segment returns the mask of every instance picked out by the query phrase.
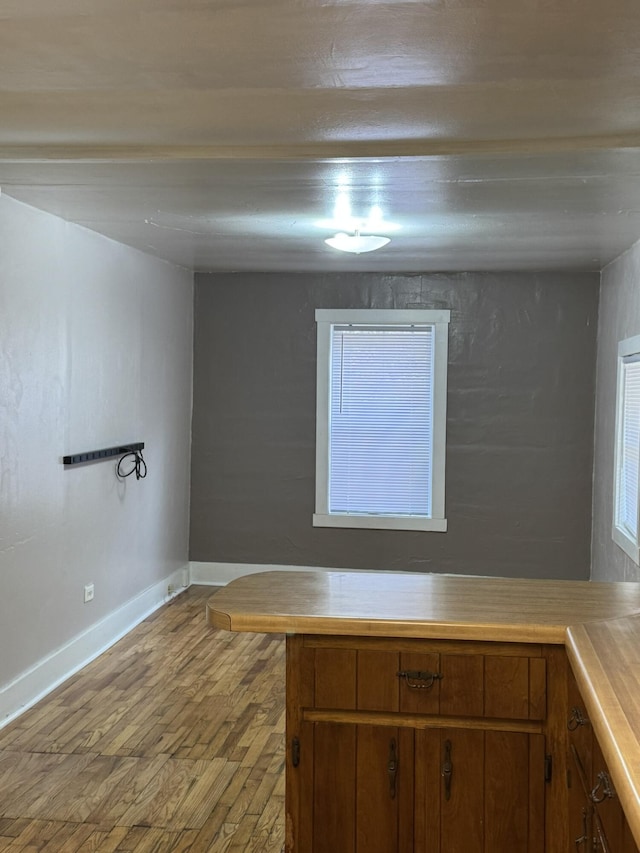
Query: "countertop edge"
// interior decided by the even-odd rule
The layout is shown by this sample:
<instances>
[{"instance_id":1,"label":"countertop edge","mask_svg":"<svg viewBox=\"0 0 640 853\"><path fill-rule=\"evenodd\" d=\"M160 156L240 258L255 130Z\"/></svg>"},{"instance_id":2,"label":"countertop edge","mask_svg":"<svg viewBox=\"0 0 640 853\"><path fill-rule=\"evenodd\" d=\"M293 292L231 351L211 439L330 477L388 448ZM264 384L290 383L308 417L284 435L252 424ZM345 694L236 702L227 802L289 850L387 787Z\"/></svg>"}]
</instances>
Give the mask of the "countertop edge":
<instances>
[{"instance_id":1,"label":"countertop edge","mask_svg":"<svg viewBox=\"0 0 640 853\"><path fill-rule=\"evenodd\" d=\"M232 621L230 615L223 611L218 610L211 605L211 601L208 601L206 607L206 615L207 623L212 627L233 632L236 629L232 627Z\"/></svg>"},{"instance_id":2,"label":"countertop edge","mask_svg":"<svg viewBox=\"0 0 640 853\"><path fill-rule=\"evenodd\" d=\"M489 640L495 642L538 643L564 646L566 625L526 625L515 623L484 623L480 625L461 622L442 622L435 620L422 622L390 620L334 619L330 618L281 615L250 617L218 609L210 602L207 606L207 618L210 626L237 632L331 635L382 637L485 641Z\"/></svg>"}]
</instances>

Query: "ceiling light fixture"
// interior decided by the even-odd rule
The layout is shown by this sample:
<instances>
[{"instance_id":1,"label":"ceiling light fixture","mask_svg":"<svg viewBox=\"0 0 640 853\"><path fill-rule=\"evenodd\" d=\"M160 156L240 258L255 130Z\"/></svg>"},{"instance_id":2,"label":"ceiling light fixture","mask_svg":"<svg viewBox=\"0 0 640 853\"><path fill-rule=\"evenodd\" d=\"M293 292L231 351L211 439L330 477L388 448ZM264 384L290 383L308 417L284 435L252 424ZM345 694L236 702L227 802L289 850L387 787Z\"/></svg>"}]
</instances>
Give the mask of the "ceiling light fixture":
<instances>
[{"instance_id":1,"label":"ceiling light fixture","mask_svg":"<svg viewBox=\"0 0 640 853\"><path fill-rule=\"evenodd\" d=\"M361 235L359 229L356 229L354 234L348 234L344 232L340 232L334 235L334 237L325 239L325 243L338 250L357 254L369 252L379 249L386 245L390 242L390 238L373 235Z\"/></svg>"}]
</instances>

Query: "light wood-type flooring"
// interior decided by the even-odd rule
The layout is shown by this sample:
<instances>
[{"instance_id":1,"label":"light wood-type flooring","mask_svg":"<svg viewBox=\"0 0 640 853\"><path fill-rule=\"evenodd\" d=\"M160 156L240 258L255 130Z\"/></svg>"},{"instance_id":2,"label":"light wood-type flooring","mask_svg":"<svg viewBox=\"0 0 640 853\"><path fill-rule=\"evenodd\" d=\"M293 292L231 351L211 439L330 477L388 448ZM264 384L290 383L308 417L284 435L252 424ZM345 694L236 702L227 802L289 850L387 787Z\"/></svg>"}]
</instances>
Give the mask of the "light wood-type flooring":
<instances>
[{"instance_id":1,"label":"light wood-type flooring","mask_svg":"<svg viewBox=\"0 0 640 853\"><path fill-rule=\"evenodd\" d=\"M113 647L0 732L0 851L61 853L92 850L101 853L201 853L205 851L280 853L284 843L284 637L277 635L232 634L207 627L204 606L213 589L194 586L149 617Z\"/></svg>"}]
</instances>

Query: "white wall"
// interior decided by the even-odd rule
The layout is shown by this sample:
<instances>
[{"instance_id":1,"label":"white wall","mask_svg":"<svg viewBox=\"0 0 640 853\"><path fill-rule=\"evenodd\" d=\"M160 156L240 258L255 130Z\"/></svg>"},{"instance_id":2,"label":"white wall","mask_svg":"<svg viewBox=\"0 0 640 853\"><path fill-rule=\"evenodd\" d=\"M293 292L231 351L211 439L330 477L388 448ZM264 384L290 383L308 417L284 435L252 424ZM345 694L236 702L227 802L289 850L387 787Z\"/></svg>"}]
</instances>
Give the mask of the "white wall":
<instances>
[{"instance_id":1,"label":"white wall","mask_svg":"<svg viewBox=\"0 0 640 853\"><path fill-rule=\"evenodd\" d=\"M640 572L633 562L612 540L613 492L617 350L619 341L640 334L640 243L637 243L603 270L601 282L598 335L593 503L592 550L592 576L593 580L640 581Z\"/></svg>"},{"instance_id":2,"label":"white wall","mask_svg":"<svg viewBox=\"0 0 640 853\"><path fill-rule=\"evenodd\" d=\"M0 721L61 675L64 667L80 665L79 655L92 653L117 633L166 596L167 580L188 564L189 469L192 381L193 274L19 203L3 194L0 198L0 648ZM144 440L149 473L146 480L116 480L113 460L64 469L62 455ZM95 583L95 601L83 603L84 584Z\"/></svg>"}]
</instances>

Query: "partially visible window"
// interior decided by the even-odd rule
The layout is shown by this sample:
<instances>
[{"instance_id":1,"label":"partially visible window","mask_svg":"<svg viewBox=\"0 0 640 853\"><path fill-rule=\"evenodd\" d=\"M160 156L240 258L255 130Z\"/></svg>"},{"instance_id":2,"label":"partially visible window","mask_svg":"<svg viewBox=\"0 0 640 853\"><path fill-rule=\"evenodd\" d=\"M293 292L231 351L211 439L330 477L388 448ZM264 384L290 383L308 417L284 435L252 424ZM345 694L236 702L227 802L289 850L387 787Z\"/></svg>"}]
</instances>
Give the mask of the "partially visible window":
<instances>
[{"instance_id":1,"label":"partially visible window","mask_svg":"<svg viewBox=\"0 0 640 853\"><path fill-rule=\"evenodd\" d=\"M638 530L639 512L640 452L640 336L620 342L618 350L618 367L614 494L613 539L633 560L636 564L640 563Z\"/></svg>"},{"instance_id":2,"label":"partially visible window","mask_svg":"<svg viewBox=\"0 0 640 853\"><path fill-rule=\"evenodd\" d=\"M395 310L317 310L316 315L318 330L317 438L316 510L313 525L446 531L444 499L447 364L449 311Z\"/></svg>"}]
</instances>

